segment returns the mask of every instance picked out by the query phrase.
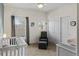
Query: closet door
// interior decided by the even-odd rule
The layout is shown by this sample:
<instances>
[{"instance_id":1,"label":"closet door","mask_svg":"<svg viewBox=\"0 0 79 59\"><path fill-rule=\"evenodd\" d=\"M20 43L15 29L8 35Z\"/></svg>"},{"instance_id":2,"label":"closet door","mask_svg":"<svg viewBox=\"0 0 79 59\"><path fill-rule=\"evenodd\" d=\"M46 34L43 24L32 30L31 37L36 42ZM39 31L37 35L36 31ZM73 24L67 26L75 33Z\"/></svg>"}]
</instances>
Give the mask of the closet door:
<instances>
[{"instance_id":1,"label":"closet door","mask_svg":"<svg viewBox=\"0 0 79 59\"><path fill-rule=\"evenodd\" d=\"M49 20L49 39L51 42L58 43L60 40L60 17L53 17L53 18Z\"/></svg>"},{"instance_id":2,"label":"closet door","mask_svg":"<svg viewBox=\"0 0 79 59\"><path fill-rule=\"evenodd\" d=\"M67 44L67 40L70 34L70 30L69 29L70 23L68 22L70 22L68 17L62 17L61 21L62 19L62 26L61 24L62 28L62 43Z\"/></svg>"}]
</instances>

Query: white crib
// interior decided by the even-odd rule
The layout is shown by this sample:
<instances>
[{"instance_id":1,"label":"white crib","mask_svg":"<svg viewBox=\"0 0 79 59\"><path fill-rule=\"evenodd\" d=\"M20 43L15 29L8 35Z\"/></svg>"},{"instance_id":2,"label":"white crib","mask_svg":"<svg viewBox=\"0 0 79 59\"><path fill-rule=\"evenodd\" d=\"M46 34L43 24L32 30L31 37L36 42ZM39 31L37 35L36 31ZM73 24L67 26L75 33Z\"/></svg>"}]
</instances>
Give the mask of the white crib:
<instances>
[{"instance_id":1,"label":"white crib","mask_svg":"<svg viewBox=\"0 0 79 59\"><path fill-rule=\"evenodd\" d=\"M10 37L12 38L0 38L0 56L26 56L27 54L26 49L27 51L26 47L27 49L27 45L24 39L26 38L22 37L18 37L20 38L14 37Z\"/></svg>"}]
</instances>

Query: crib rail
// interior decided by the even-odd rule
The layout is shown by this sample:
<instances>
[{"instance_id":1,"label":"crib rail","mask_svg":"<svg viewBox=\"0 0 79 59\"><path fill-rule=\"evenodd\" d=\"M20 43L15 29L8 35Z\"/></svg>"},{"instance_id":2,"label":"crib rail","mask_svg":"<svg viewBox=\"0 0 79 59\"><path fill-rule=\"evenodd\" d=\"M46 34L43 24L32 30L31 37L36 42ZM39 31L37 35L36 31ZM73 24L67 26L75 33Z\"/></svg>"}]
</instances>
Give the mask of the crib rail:
<instances>
[{"instance_id":1,"label":"crib rail","mask_svg":"<svg viewBox=\"0 0 79 59\"><path fill-rule=\"evenodd\" d=\"M18 47L16 46L6 47L0 48L0 56L25 56L26 54L26 45L23 45L19 46Z\"/></svg>"},{"instance_id":2,"label":"crib rail","mask_svg":"<svg viewBox=\"0 0 79 59\"><path fill-rule=\"evenodd\" d=\"M1 41L0 54L0 56L25 56L26 54L26 46L27 48L26 42L25 44L23 38L19 38L13 37L11 38L6 38L4 39L3 37L0 41ZM23 43L22 41L23 39Z\"/></svg>"}]
</instances>

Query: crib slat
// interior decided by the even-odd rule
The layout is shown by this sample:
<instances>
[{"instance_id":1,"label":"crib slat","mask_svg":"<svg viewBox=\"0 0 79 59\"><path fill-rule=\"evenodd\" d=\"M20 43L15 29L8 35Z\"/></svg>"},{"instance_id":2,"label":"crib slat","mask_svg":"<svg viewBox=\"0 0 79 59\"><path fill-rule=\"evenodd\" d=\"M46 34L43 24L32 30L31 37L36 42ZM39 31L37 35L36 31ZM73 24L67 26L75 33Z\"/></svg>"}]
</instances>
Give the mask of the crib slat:
<instances>
[{"instance_id":1,"label":"crib slat","mask_svg":"<svg viewBox=\"0 0 79 59\"><path fill-rule=\"evenodd\" d=\"M0 50L0 57L1 55L1 48Z\"/></svg>"},{"instance_id":2,"label":"crib slat","mask_svg":"<svg viewBox=\"0 0 79 59\"><path fill-rule=\"evenodd\" d=\"M13 39L13 45L15 45L15 39Z\"/></svg>"},{"instance_id":3,"label":"crib slat","mask_svg":"<svg viewBox=\"0 0 79 59\"><path fill-rule=\"evenodd\" d=\"M28 48L25 46L24 47L25 52L24 56L26 56L28 52L26 49Z\"/></svg>"},{"instance_id":4,"label":"crib slat","mask_svg":"<svg viewBox=\"0 0 79 59\"><path fill-rule=\"evenodd\" d=\"M1 51L1 56L3 56L3 48Z\"/></svg>"},{"instance_id":5,"label":"crib slat","mask_svg":"<svg viewBox=\"0 0 79 59\"><path fill-rule=\"evenodd\" d=\"M5 54L6 52L6 56L8 56L8 49L6 49Z\"/></svg>"},{"instance_id":6,"label":"crib slat","mask_svg":"<svg viewBox=\"0 0 79 59\"><path fill-rule=\"evenodd\" d=\"M12 56L12 46L10 49L10 56Z\"/></svg>"},{"instance_id":7,"label":"crib slat","mask_svg":"<svg viewBox=\"0 0 79 59\"><path fill-rule=\"evenodd\" d=\"M23 47L21 47L21 56L23 56Z\"/></svg>"},{"instance_id":8,"label":"crib slat","mask_svg":"<svg viewBox=\"0 0 79 59\"><path fill-rule=\"evenodd\" d=\"M20 49L18 47L18 56L20 56L20 52L19 51Z\"/></svg>"},{"instance_id":9,"label":"crib slat","mask_svg":"<svg viewBox=\"0 0 79 59\"><path fill-rule=\"evenodd\" d=\"M14 50L14 56L18 55L16 53L16 47Z\"/></svg>"}]
</instances>

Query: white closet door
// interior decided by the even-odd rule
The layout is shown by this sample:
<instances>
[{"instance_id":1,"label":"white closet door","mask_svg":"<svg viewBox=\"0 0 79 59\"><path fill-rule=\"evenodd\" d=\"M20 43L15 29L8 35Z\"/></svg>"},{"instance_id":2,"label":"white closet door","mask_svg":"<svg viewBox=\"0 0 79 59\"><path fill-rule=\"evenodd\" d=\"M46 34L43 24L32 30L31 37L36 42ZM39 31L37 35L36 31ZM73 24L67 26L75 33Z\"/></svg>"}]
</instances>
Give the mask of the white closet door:
<instances>
[{"instance_id":1,"label":"white closet door","mask_svg":"<svg viewBox=\"0 0 79 59\"><path fill-rule=\"evenodd\" d=\"M49 20L49 36L51 39L51 41L55 42L53 43L58 43L60 40L60 17L54 17L56 18L51 18L53 19Z\"/></svg>"},{"instance_id":2,"label":"white closet door","mask_svg":"<svg viewBox=\"0 0 79 59\"><path fill-rule=\"evenodd\" d=\"M62 20L62 43L67 44L67 40L70 34L69 25L70 27L70 22L68 18L69 17L63 17Z\"/></svg>"}]
</instances>

